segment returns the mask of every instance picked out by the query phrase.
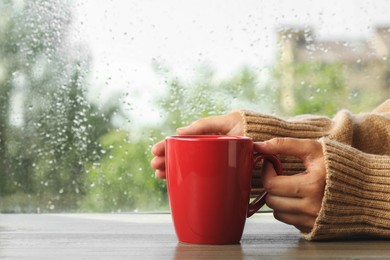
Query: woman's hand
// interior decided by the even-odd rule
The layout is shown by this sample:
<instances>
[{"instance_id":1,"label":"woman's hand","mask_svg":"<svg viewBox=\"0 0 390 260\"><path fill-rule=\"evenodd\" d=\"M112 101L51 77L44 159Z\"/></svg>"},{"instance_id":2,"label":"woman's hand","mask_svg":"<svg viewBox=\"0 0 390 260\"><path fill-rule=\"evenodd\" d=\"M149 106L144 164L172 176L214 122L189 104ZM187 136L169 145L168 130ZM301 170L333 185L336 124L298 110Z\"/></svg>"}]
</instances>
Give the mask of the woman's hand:
<instances>
[{"instance_id":1,"label":"woman's hand","mask_svg":"<svg viewBox=\"0 0 390 260\"><path fill-rule=\"evenodd\" d=\"M293 225L302 232L307 233L311 231L320 210L324 194L326 174L322 145L317 141L304 139L280 138L276 138L265 142L259 143L255 143L256 149L262 153L293 156L302 160L307 171L291 176L278 176L270 163L265 163L263 168L262 179L264 188L268 193L266 199L266 204L274 210L274 216L277 220Z\"/></svg>"},{"instance_id":2,"label":"woman's hand","mask_svg":"<svg viewBox=\"0 0 390 260\"><path fill-rule=\"evenodd\" d=\"M243 135L244 129L243 124L243 120L239 111L235 111L225 115L217 116L212 116L200 119L194 122L188 126L177 129L177 135L204 135L208 134L225 135ZM156 156L151 160L151 167L155 169L155 173L156 177L163 179L165 178L165 140L162 140L154 145L150 151Z\"/></svg>"}]
</instances>

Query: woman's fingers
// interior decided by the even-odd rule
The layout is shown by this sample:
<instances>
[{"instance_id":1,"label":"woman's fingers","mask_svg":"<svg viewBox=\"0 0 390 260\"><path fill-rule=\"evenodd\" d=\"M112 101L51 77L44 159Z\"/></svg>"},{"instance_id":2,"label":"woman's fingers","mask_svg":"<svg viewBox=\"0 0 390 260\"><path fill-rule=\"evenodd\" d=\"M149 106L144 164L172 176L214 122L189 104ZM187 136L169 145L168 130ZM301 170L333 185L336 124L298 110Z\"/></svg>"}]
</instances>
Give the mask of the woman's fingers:
<instances>
[{"instance_id":1,"label":"woman's fingers","mask_svg":"<svg viewBox=\"0 0 390 260\"><path fill-rule=\"evenodd\" d=\"M221 133L223 128L224 128L224 123L223 116L211 116L209 117L203 118L198 120L187 126L179 128L176 130L179 135L194 135L213 134L217 134Z\"/></svg>"},{"instance_id":2,"label":"woman's fingers","mask_svg":"<svg viewBox=\"0 0 390 260\"><path fill-rule=\"evenodd\" d=\"M239 112L233 112L223 115L206 117L195 121L188 126L179 128L176 130L178 135L199 135L214 134L218 135L220 134L239 135L243 135L243 123L242 118Z\"/></svg>"},{"instance_id":3,"label":"woman's fingers","mask_svg":"<svg viewBox=\"0 0 390 260\"><path fill-rule=\"evenodd\" d=\"M165 140L163 140L159 142L155 144L154 144L151 150L152 154L156 156L164 156L165 154Z\"/></svg>"},{"instance_id":4,"label":"woman's fingers","mask_svg":"<svg viewBox=\"0 0 390 260\"><path fill-rule=\"evenodd\" d=\"M255 148L259 151L268 154L276 154L280 155L293 156L302 159L306 159L306 157L313 154L314 151L316 155L319 149L322 152L321 144L315 141L307 139L282 138L275 138L264 142L259 143L255 143Z\"/></svg>"},{"instance_id":5,"label":"woman's fingers","mask_svg":"<svg viewBox=\"0 0 390 260\"><path fill-rule=\"evenodd\" d=\"M165 157L154 157L151 161L151 167L155 169L157 169L164 170L165 168Z\"/></svg>"},{"instance_id":6,"label":"woman's fingers","mask_svg":"<svg viewBox=\"0 0 390 260\"><path fill-rule=\"evenodd\" d=\"M236 111L225 115L217 116L212 116L200 119L194 122L188 126L177 129L177 135L199 135L210 134L243 135L243 123L242 118L240 113ZM151 150L152 153L155 157L150 162L152 168L156 169L155 175L159 178L165 178L165 140L162 140L154 145Z\"/></svg>"},{"instance_id":7,"label":"woman's fingers","mask_svg":"<svg viewBox=\"0 0 390 260\"><path fill-rule=\"evenodd\" d=\"M273 166L270 162L266 161L263 163L262 174L262 180L265 191L273 194L279 196L288 197L292 197L301 198L307 195L304 188L307 181L306 174L301 174L293 176L289 176L277 175Z\"/></svg>"},{"instance_id":8,"label":"woman's fingers","mask_svg":"<svg viewBox=\"0 0 390 260\"><path fill-rule=\"evenodd\" d=\"M166 177L166 175L165 170L163 170L157 169L155 172L155 176L160 179L165 179Z\"/></svg>"},{"instance_id":9,"label":"woman's fingers","mask_svg":"<svg viewBox=\"0 0 390 260\"><path fill-rule=\"evenodd\" d=\"M156 169L155 174L156 177L161 179L165 179L165 157L155 157L151 160L151 164L150 162L152 168Z\"/></svg>"},{"instance_id":10,"label":"woman's fingers","mask_svg":"<svg viewBox=\"0 0 390 260\"><path fill-rule=\"evenodd\" d=\"M266 204L273 209L275 218L285 223L293 225L303 232L310 232L315 223L315 221L321 208L322 201L325 185L326 172L323 155L322 146L319 142L313 140L303 139L281 138L276 138L265 142L255 144L255 149L261 153L291 156L301 159L306 167L306 171L290 176L283 176L277 175L271 163L264 161L262 172L262 179L264 188L268 193L266 199Z\"/></svg>"},{"instance_id":11,"label":"woman's fingers","mask_svg":"<svg viewBox=\"0 0 390 260\"><path fill-rule=\"evenodd\" d=\"M151 151L154 156L155 154L155 157L151 160L150 164L152 168L156 169L155 174L156 177L161 179L165 179L165 140L164 140L157 143L152 147Z\"/></svg>"},{"instance_id":12,"label":"woman's fingers","mask_svg":"<svg viewBox=\"0 0 390 260\"><path fill-rule=\"evenodd\" d=\"M317 203L309 197L300 198L288 197L284 197L278 196L268 193L266 200L266 204L275 211L287 212L291 214L303 214L308 215L313 217L317 217L318 213L320 210L320 205L317 205Z\"/></svg>"}]
</instances>

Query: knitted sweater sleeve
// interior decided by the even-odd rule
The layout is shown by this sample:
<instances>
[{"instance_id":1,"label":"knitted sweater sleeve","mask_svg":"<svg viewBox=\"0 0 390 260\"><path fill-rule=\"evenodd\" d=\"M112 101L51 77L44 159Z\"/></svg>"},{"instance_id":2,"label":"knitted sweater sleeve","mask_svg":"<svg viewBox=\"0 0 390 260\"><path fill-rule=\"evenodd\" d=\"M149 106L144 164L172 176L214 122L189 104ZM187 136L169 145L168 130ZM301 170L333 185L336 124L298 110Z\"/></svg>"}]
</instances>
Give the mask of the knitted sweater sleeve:
<instances>
[{"instance_id":1,"label":"knitted sweater sleeve","mask_svg":"<svg viewBox=\"0 0 390 260\"><path fill-rule=\"evenodd\" d=\"M311 232L303 235L306 239L315 240L338 238L347 238L353 236L373 236L390 238L390 117L390 102L386 102L371 113L354 115L345 110L339 112L333 119L308 115L296 117L291 119L284 119L248 111L242 111L244 123L245 135L252 137L256 141L261 141L276 137L310 138L318 140L322 143L327 174L325 191L321 209ZM293 174L304 171L303 164L298 159L286 157L282 159L285 174Z\"/></svg>"},{"instance_id":2,"label":"knitted sweater sleeve","mask_svg":"<svg viewBox=\"0 0 390 260\"><path fill-rule=\"evenodd\" d=\"M356 237L366 236L390 238L390 157L387 155L380 155L365 153L352 147L327 138L321 138L321 142L323 146L325 161L327 172L325 191L321 209L311 232L302 236L309 240L315 240Z\"/></svg>"}]
</instances>

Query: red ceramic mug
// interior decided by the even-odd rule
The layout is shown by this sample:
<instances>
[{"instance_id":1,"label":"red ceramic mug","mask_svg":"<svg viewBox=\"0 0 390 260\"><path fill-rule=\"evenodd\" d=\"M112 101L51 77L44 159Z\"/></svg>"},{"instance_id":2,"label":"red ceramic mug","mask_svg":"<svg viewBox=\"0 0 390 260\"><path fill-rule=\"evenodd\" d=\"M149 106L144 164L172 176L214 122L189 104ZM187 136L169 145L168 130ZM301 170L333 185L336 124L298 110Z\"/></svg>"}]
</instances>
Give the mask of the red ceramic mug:
<instances>
[{"instance_id":1,"label":"red ceramic mug","mask_svg":"<svg viewBox=\"0 0 390 260\"><path fill-rule=\"evenodd\" d=\"M279 159L273 155L255 155L254 146L251 138L239 136L211 135L197 135L195 136L174 136L166 138L166 173L168 193L173 222L178 239L181 242L196 244L237 244L241 239L246 219L259 210L265 203L265 193L259 195L253 202L249 203L250 199L252 172L255 164L262 160L270 161L279 175L282 169Z\"/></svg>"}]
</instances>

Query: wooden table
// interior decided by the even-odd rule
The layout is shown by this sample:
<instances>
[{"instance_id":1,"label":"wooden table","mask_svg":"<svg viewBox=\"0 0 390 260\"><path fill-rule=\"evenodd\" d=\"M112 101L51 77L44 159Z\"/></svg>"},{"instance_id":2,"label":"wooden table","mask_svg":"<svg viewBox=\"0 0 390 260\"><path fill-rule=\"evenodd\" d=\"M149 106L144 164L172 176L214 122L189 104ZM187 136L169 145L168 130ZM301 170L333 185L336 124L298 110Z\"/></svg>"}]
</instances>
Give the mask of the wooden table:
<instances>
[{"instance_id":1,"label":"wooden table","mask_svg":"<svg viewBox=\"0 0 390 260\"><path fill-rule=\"evenodd\" d=\"M259 213L248 219L241 243L237 245L211 246L193 245L178 243L175 235L170 214L24 214L18 214L0 215L0 259L147 259L366 259L370 258L379 259L390 259L390 241L382 240L369 240L322 242L309 242L301 239L299 232L295 228L276 221L270 213Z\"/></svg>"}]
</instances>

